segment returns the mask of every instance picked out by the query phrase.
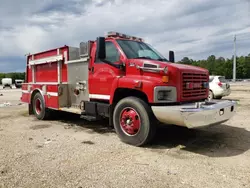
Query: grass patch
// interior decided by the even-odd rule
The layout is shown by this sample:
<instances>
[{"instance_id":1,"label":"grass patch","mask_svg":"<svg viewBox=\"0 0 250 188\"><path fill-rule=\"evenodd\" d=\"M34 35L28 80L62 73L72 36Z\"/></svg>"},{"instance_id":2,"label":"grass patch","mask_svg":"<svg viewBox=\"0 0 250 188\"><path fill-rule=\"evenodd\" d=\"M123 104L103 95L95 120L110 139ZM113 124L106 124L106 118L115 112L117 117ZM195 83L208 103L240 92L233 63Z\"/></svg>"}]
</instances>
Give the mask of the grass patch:
<instances>
[{"instance_id":1,"label":"grass patch","mask_svg":"<svg viewBox=\"0 0 250 188\"><path fill-rule=\"evenodd\" d=\"M29 115L28 111L26 110L24 111L20 111L19 114L21 116L28 117Z\"/></svg>"}]
</instances>

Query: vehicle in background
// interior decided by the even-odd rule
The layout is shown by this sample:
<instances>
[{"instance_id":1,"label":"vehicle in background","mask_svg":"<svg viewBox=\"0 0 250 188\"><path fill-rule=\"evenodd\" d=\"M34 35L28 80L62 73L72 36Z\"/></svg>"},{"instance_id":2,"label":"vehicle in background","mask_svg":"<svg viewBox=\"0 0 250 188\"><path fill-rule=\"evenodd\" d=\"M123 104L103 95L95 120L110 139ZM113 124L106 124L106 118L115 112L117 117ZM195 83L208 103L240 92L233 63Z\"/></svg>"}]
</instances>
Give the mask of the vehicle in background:
<instances>
[{"instance_id":1,"label":"vehicle in background","mask_svg":"<svg viewBox=\"0 0 250 188\"><path fill-rule=\"evenodd\" d=\"M226 80L224 76L215 75L211 75L210 77L209 75L209 94L208 99L221 99L222 97L230 95L231 91L229 82Z\"/></svg>"},{"instance_id":2,"label":"vehicle in background","mask_svg":"<svg viewBox=\"0 0 250 188\"><path fill-rule=\"evenodd\" d=\"M21 88L22 86L22 82L23 84L24 80L20 80L16 79L15 82L15 87L17 88Z\"/></svg>"},{"instance_id":3,"label":"vehicle in background","mask_svg":"<svg viewBox=\"0 0 250 188\"><path fill-rule=\"evenodd\" d=\"M1 80L3 86L3 90L5 87L10 87L12 90L12 78L4 78Z\"/></svg>"}]
</instances>

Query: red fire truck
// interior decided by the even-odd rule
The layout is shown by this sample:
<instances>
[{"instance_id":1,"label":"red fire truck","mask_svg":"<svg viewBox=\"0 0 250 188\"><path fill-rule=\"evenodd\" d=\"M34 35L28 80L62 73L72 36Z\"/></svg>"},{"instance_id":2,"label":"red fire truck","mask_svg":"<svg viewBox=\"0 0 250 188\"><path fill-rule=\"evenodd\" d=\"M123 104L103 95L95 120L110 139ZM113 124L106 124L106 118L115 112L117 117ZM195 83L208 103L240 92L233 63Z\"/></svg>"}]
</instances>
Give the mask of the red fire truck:
<instances>
[{"instance_id":1,"label":"red fire truck","mask_svg":"<svg viewBox=\"0 0 250 188\"><path fill-rule=\"evenodd\" d=\"M83 42L77 47L64 46L46 51L27 55L26 81L22 85L22 93L21 100L29 105L29 114L33 114L40 120L52 118L54 113L58 111L64 111L78 114L83 118L90 120L96 120L102 118L109 118L110 125L114 126L116 132L120 139L125 143L137 146L142 146L151 141L154 135L158 123L165 124L171 124L193 128L217 124L227 121L234 115L236 105L235 101L225 100L207 100L209 88L209 74L208 70L193 66L178 64L174 62L174 51L169 51L169 59L167 59L148 44L143 41L143 39L115 32L110 32L104 37L98 37L93 41Z\"/></svg>"}]
</instances>

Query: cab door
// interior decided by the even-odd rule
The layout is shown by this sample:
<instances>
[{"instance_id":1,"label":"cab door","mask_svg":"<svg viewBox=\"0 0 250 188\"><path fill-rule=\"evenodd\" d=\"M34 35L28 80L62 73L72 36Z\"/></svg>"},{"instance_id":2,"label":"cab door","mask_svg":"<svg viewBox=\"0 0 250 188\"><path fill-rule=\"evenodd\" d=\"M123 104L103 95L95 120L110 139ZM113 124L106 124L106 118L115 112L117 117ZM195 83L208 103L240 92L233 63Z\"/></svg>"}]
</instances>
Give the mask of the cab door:
<instances>
[{"instance_id":1,"label":"cab door","mask_svg":"<svg viewBox=\"0 0 250 188\"><path fill-rule=\"evenodd\" d=\"M94 99L101 100L109 101L111 93L112 87L114 87L114 84L117 84L116 80L120 77L119 76L123 74L122 70L114 66L111 66L116 64L116 65L120 63L120 53L118 49L118 46L112 41L107 41L105 42L106 50L106 60L112 63L112 65L102 62L101 60L94 58L92 59L92 63L89 69L89 87L90 99ZM96 47L96 43L95 42L94 48L94 52L92 52L92 57L96 57L95 52Z\"/></svg>"}]
</instances>

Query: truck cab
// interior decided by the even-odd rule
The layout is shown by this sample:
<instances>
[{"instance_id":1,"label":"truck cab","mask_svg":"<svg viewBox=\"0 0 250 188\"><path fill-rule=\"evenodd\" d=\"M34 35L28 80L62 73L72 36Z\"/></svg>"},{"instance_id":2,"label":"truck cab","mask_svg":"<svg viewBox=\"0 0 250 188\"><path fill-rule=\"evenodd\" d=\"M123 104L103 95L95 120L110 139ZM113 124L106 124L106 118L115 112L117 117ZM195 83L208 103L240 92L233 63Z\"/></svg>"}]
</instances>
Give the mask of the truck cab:
<instances>
[{"instance_id":1,"label":"truck cab","mask_svg":"<svg viewBox=\"0 0 250 188\"><path fill-rule=\"evenodd\" d=\"M114 126L117 134L122 141L129 144L137 146L142 146L150 142L154 137L156 128L158 123L169 124L191 128L196 128L215 124L219 124L228 120L235 114L236 102L227 100L219 101L213 100L207 101L209 89L209 74L208 70L198 67L179 64L175 63L174 51L170 51L168 60L151 46L146 43L140 38L115 32L110 32L104 37L97 37L96 41L81 42L79 48L66 46L34 54L30 54L27 58L27 79L22 86L23 93L21 98L23 102L29 103L29 112L41 120L50 118L53 111L65 111L78 114L83 118L90 120L94 120L102 118L109 118L110 125Z\"/></svg>"},{"instance_id":2,"label":"truck cab","mask_svg":"<svg viewBox=\"0 0 250 188\"><path fill-rule=\"evenodd\" d=\"M19 79L16 79L15 82L15 87L17 88L21 88L22 84L24 81Z\"/></svg>"},{"instance_id":3,"label":"truck cab","mask_svg":"<svg viewBox=\"0 0 250 188\"><path fill-rule=\"evenodd\" d=\"M107 38L98 38L98 43L94 43L92 47L91 56L96 58L91 58L90 67L91 71L89 75L90 85L90 91L94 93L110 97L110 102L112 103L114 99L113 94L120 91L119 97L126 91L121 91L123 89L133 92L142 93L149 103L164 104L197 101L206 100L208 93L208 79L209 75L208 70L201 68L192 66L188 66L174 63L174 51L169 51L169 60L162 55L141 39L131 38L124 36L122 37L118 34L111 34L110 33Z\"/></svg>"}]
</instances>

